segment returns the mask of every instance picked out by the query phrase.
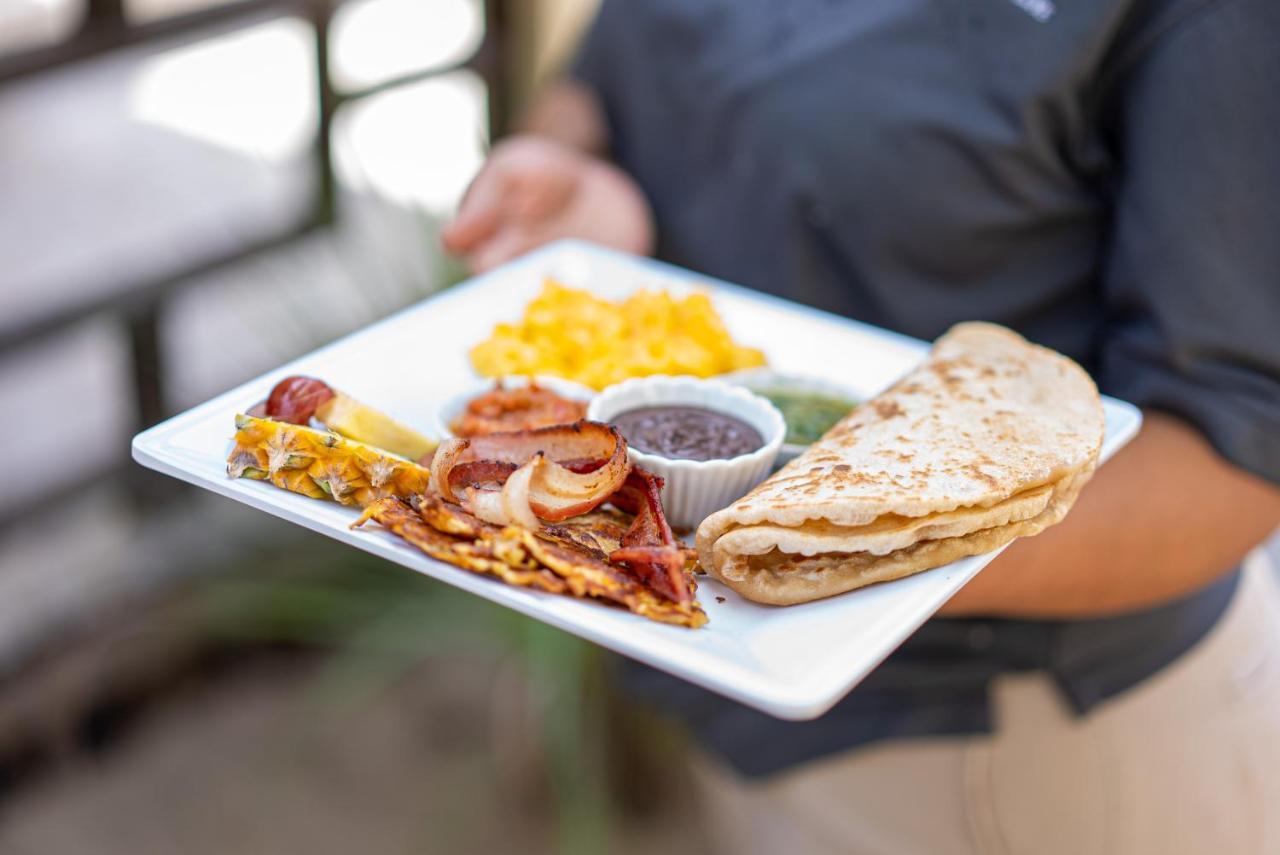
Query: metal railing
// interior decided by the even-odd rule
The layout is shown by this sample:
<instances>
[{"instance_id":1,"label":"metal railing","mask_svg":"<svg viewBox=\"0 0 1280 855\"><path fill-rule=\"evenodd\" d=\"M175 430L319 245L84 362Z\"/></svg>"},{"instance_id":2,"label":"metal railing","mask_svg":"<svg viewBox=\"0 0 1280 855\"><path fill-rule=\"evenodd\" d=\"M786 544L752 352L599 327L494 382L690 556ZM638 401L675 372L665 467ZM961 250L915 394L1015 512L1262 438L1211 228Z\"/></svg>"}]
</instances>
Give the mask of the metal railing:
<instances>
[{"instance_id":1,"label":"metal railing","mask_svg":"<svg viewBox=\"0 0 1280 855\"><path fill-rule=\"evenodd\" d=\"M344 0L231 0L210 8L144 23L129 22L123 0L87 0L85 17L78 28L61 43L0 57L0 86L124 48L182 36L203 36L216 28L234 29L272 17L296 16L308 22L315 36L314 60L319 97L312 160L311 204L293 224L228 251L194 259L182 269L159 273L154 277L7 325L0 319L0 357L51 337L91 317L108 316L117 319L130 347L133 421L139 431L171 415L165 394L165 368L160 336L168 299L202 276L284 246L335 222L340 215L332 145L333 118L344 104L425 79L466 69L479 75L487 87L490 136L498 136L506 127L511 67L509 0L485 0L485 35L473 54L462 61L409 73L359 90L343 91L334 86L331 75L330 30L335 12ZM55 504L90 481L83 473L72 485L56 486L0 517L0 531ZM128 470L134 497L143 505L168 492L165 481L127 466L123 453L118 464L96 474L99 479Z\"/></svg>"}]
</instances>

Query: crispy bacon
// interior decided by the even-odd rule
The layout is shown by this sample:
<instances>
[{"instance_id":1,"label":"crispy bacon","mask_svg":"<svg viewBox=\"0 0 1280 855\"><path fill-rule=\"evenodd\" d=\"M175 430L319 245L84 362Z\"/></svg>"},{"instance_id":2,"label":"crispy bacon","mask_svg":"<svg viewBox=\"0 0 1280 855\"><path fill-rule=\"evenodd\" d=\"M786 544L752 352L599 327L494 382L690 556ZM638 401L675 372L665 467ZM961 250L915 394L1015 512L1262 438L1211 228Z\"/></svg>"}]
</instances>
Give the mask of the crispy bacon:
<instances>
[{"instance_id":1,"label":"crispy bacon","mask_svg":"<svg viewBox=\"0 0 1280 855\"><path fill-rule=\"evenodd\" d=\"M455 465L449 473L450 488L459 489L470 486L479 487L488 484L503 484L519 467L514 463L495 461L474 461Z\"/></svg>"},{"instance_id":2,"label":"crispy bacon","mask_svg":"<svg viewBox=\"0 0 1280 855\"><path fill-rule=\"evenodd\" d=\"M493 575L512 585L523 586L558 594L566 593L569 587L552 571L534 561L522 552L504 551L501 544L485 540L479 531L468 528L449 530L427 518L398 498L384 498L371 503L351 528L359 527L372 518L431 557L480 574Z\"/></svg>"},{"instance_id":3,"label":"crispy bacon","mask_svg":"<svg viewBox=\"0 0 1280 855\"><path fill-rule=\"evenodd\" d=\"M372 518L431 556L478 573L496 576L511 584L612 602L648 619L694 628L706 623L706 615L697 601L679 602L666 597L625 569L608 562L595 544L620 538L623 521L615 518L618 512L600 512L539 533L522 527L493 525L433 494L415 497L409 504L393 499L373 503L356 525ZM554 529L556 536L544 536Z\"/></svg>"},{"instance_id":4,"label":"crispy bacon","mask_svg":"<svg viewBox=\"0 0 1280 855\"><path fill-rule=\"evenodd\" d=\"M539 450L555 462L572 462L578 469L587 469L590 461L607 461L616 454L620 441L625 452L625 442L612 426L599 422L581 420L574 423L513 432L489 434L465 440L472 451L468 459L505 461L521 464Z\"/></svg>"},{"instance_id":5,"label":"crispy bacon","mask_svg":"<svg viewBox=\"0 0 1280 855\"><path fill-rule=\"evenodd\" d=\"M622 548L609 554L609 561L629 569L646 585L674 602L687 603L692 601L693 597L684 568L688 560L688 553L684 549L665 546L638 546Z\"/></svg>"},{"instance_id":6,"label":"crispy bacon","mask_svg":"<svg viewBox=\"0 0 1280 855\"><path fill-rule=\"evenodd\" d=\"M548 522L558 522L588 512L602 504L622 486L630 470L625 441L613 427L597 422L581 421L573 424L447 441L438 448L432 462L432 478L438 492L446 501L460 502L474 512L482 506L488 521L497 522L499 513L505 513L507 521L525 524L533 517ZM481 484L502 485L502 502L483 495ZM519 471L528 472L509 491L506 486ZM468 491L465 499L459 499L459 490ZM532 516L522 512L526 505Z\"/></svg>"},{"instance_id":7,"label":"crispy bacon","mask_svg":"<svg viewBox=\"0 0 1280 855\"><path fill-rule=\"evenodd\" d=\"M469 437L571 423L586 416L587 403L581 401L566 399L532 381L526 386L505 388L499 380L492 389L468 402L463 412L449 424L450 430L458 437Z\"/></svg>"},{"instance_id":8,"label":"crispy bacon","mask_svg":"<svg viewBox=\"0 0 1280 855\"><path fill-rule=\"evenodd\" d=\"M430 465L431 475L431 483L439 494L446 500L456 503L460 502L459 498L454 492L451 474L463 453L467 451L470 444L469 440L454 438L441 443L436 449Z\"/></svg>"},{"instance_id":9,"label":"crispy bacon","mask_svg":"<svg viewBox=\"0 0 1280 855\"><path fill-rule=\"evenodd\" d=\"M533 497L534 481L548 465L555 465L549 463L540 451L508 477L501 490L501 505L505 516L511 521L525 528L535 531L539 529L541 524L534 509L535 503Z\"/></svg>"},{"instance_id":10,"label":"crispy bacon","mask_svg":"<svg viewBox=\"0 0 1280 855\"><path fill-rule=\"evenodd\" d=\"M663 478L639 468L633 468L623 485L610 501L614 506L634 515L632 524L622 539L621 548L609 554L609 560L630 570L649 586L676 602L687 603L694 599L689 576L684 569L688 560L688 552L679 544L665 518L660 497Z\"/></svg>"},{"instance_id":11,"label":"crispy bacon","mask_svg":"<svg viewBox=\"0 0 1280 855\"><path fill-rule=\"evenodd\" d=\"M633 521L609 559L651 590L676 603L693 602L692 578L686 569L690 554L676 539L666 520L660 500L662 478L628 464L625 441L614 428L599 423L581 422L569 425L447 441L438 448L432 463L432 482L441 498L494 525L515 525L537 532L543 524L560 522L585 514L608 502L633 516Z\"/></svg>"},{"instance_id":12,"label":"crispy bacon","mask_svg":"<svg viewBox=\"0 0 1280 855\"><path fill-rule=\"evenodd\" d=\"M279 382L271 391L265 405L265 415L274 419L301 425L307 425L319 407L335 396L334 391L321 380L300 376L291 376Z\"/></svg>"}]
</instances>

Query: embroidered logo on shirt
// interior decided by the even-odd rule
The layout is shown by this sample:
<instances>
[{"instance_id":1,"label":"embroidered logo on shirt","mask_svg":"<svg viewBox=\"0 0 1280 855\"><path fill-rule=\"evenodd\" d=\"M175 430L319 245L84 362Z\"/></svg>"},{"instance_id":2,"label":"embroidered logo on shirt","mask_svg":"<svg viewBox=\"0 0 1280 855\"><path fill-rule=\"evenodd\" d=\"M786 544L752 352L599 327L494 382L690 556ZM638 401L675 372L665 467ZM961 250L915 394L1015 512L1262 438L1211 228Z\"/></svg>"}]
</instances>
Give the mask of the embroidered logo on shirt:
<instances>
[{"instance_id":1,"label":"embroidered logo on shirt","mask_svg":"<svg viewBox=\"0 0 1280 855\"><path fill-rule=\"evenodd\" d=\"M1021 9L1037 21L1046 23L1056 12L1056 7L1053 0L1009 0L1016 6Z\"/></svg>"}]
</instances>

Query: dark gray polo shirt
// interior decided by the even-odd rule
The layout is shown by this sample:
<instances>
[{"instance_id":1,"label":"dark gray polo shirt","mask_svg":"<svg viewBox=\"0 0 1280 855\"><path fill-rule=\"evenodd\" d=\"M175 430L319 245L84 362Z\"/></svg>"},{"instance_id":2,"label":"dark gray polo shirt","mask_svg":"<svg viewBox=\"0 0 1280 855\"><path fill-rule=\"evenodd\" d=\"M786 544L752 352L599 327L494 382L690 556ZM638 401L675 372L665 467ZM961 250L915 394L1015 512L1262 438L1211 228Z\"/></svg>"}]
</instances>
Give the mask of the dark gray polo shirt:
<instances>
[{"instance_id":1,"label":"dark gray polo shirt","mask_svg":"<svg viewBox=\"0 0 1280 855\"><path fill-rule=\"evenodd\" d=\"M1201 430L1224 457L1266 478L1280 482L1280 2L1265 0L606 0L575 66L575 75L599 92L612 133L613 156L643 187L657 216L660 256L706 273L926 339L967 318L1001 322L1082 362L1105 392L1183 417ZM891 736L987 730L987 687L993 676L1009 670L1042 669L1053 675L1078 711L1134 684L1180 655L1214 624L1235 588L1235 574L1196 596L1149 611L1096 622L932 620L828 716L809 724L783 724L651 672L639 675L711 745L748 773L767 773L824 753Z\"/></svg>"}]
</instances>

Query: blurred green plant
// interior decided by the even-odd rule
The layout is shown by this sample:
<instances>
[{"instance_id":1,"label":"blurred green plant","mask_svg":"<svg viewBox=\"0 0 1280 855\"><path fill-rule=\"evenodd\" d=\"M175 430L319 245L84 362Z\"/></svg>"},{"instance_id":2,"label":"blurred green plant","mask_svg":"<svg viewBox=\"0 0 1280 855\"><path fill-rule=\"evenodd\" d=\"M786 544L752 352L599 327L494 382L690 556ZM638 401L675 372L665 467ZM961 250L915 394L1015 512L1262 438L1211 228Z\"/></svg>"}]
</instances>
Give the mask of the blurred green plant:
<instances>
[{"instance_id":1,"label":"blurred green plant","mask_svg":"<svg viewBox=\"0 0 1280 855\"><path fill-rule=\"evenodd\" d=\"M609 779L610 716L617 708L609 675L609 654L570 635L466 593L436 583L365 554L320 543L320 547L265 555L250 568L210 581L201 588L199 612L204 631L215 641L231 644L291 644L317 647L327 653L308 694L322 714L340 716L375 698L430 658L483 657L514 664L520 671L541 748L554 822L556 852L566 855L593 855L608 851L616 810Z\"/></svg>"}]
</instances>

